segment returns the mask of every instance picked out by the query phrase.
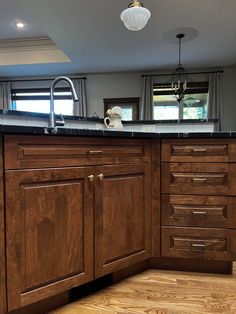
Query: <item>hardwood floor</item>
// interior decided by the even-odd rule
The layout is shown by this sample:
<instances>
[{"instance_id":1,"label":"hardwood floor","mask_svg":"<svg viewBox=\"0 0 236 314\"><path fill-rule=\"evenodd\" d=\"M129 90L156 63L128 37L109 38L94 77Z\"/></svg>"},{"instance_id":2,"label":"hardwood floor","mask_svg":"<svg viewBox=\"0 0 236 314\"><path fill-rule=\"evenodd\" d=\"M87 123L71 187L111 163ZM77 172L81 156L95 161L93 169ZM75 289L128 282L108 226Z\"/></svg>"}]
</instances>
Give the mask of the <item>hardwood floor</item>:
<instances>
[{"instance_id":1,"label":"hardwood floor","mask_svg":"<svg viewBox=\"0 0 236 314\"><path fill-rule=\"evenodd\" d=\"M168 313L172 314L223 313L236 313L236 274L232 275L225 275L181 272L154 270L147 270L137 275L133 276L94 294L85 297L75 302L53 311L47 314L125 314L132 313L139 314L143 313L154 314L163 314Z\"/></svg>"}]
</instances>

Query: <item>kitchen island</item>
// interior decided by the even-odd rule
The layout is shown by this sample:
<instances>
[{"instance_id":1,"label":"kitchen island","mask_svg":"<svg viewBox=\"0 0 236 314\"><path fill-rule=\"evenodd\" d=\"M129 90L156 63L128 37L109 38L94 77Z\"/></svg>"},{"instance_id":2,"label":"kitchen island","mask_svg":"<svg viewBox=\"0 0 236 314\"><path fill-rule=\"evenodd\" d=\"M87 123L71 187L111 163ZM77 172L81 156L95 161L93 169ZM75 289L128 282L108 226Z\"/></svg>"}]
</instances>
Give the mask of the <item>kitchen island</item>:
<instances>
[{"instance_id":1,"label":"kitchen island","mask_svg":"<svg viewBox=\"0 0 236 314\"><path fill-rule=\"evenodd\" d=\"M235 211L236 181L236 132L184 133L157 133L59 128L56 135L50 135L44 127L32 127L1 125L1 207L0 211L1 251L0 267L2 308L0 312L11 311L58 294L110 274L116 277L137 268L140 263L146 267L207 271L230 273L232 262L236 257L236 215Z\"/></svg>"}]
</instances>

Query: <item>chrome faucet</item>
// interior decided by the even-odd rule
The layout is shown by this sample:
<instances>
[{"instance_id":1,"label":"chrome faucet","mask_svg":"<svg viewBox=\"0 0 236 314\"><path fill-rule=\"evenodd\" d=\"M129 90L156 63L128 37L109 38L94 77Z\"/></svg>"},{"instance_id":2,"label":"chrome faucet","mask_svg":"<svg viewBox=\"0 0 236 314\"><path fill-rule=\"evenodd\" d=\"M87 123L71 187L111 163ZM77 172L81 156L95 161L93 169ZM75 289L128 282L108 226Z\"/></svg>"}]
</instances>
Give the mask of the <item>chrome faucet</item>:
<instances>
[{"instance_id":1,"label":"chrome faucet","mask_svg":"<svg viewBox=\"0 0 236 314\"><path fill-rule=\"evenodd\" d=\"M54 105L54 91L57 84L58 83L61 81L66 81L68 84L70 88L72 95L72 97L73 101L77 101L79 100L73 84L72 80L67 77L63 76L62 76L55 78L50 87L50 104L49 123L48 128L54 132L51 133L56 133L56 126L64 126L65 122L63 117L61 114L61 120L56 120L55 116Z\"/></svg>"}]
</instances>

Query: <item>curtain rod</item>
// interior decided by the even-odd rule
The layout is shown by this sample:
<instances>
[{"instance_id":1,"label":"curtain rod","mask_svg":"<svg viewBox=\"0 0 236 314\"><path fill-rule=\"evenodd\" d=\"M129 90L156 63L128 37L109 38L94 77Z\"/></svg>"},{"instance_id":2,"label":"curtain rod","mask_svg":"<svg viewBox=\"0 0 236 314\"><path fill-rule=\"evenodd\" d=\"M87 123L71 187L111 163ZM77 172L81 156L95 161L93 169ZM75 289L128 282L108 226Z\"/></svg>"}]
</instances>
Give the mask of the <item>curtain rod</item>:
<instances>
[{"instance_id":1,"label":"curtain rod","mask_svg":"<svg viewBox=\"0 0 236 314\"><path fill-rule=\"evenodd\" d=\"M175 75L175 73L169 73L163 74L165 73L161 73L159 74L143 74L142 77L149 77L162 76L166 76ZM224 71L222 70L218 70L220 71L214 71L198 72L188 72L186 73L191 75L194 74L204 74L219 73L224 73Z\"/></svg>"},{"instance_id":2,"label":"curtain rod","mask_svg":"<svg viewBox=\"0 0 236 314\"><path fill-rule=\"evenodd\" d=\"M7 80L1 80L0 78L0 82L26 82L41 81L51 81L55 79L56 77L55 78L41 79L23 79ZM81 79L85 80L88 78L84 77L69 77L72 79Z\"/></svg>"}]
</instances>

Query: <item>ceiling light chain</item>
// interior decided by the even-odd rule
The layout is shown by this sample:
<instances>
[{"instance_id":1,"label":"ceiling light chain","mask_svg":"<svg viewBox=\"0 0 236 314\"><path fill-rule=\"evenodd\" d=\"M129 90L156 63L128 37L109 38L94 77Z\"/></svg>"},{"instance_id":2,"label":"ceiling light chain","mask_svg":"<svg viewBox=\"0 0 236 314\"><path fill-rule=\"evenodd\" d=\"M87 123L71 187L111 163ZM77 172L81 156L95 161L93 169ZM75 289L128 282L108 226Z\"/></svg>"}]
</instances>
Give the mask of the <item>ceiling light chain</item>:
<instances>
[{"instance_id":1,"label":"ceiling light chain","mask_svg":"<svg viewBox=\"0 0 236 314\"><path fill-rule=\"evenodd\" d=\"M175 37L179 38L179 66L181 63L181 42L182 38L186 35L182 34L180 34Z\"/></svg>"}]
</instances>

